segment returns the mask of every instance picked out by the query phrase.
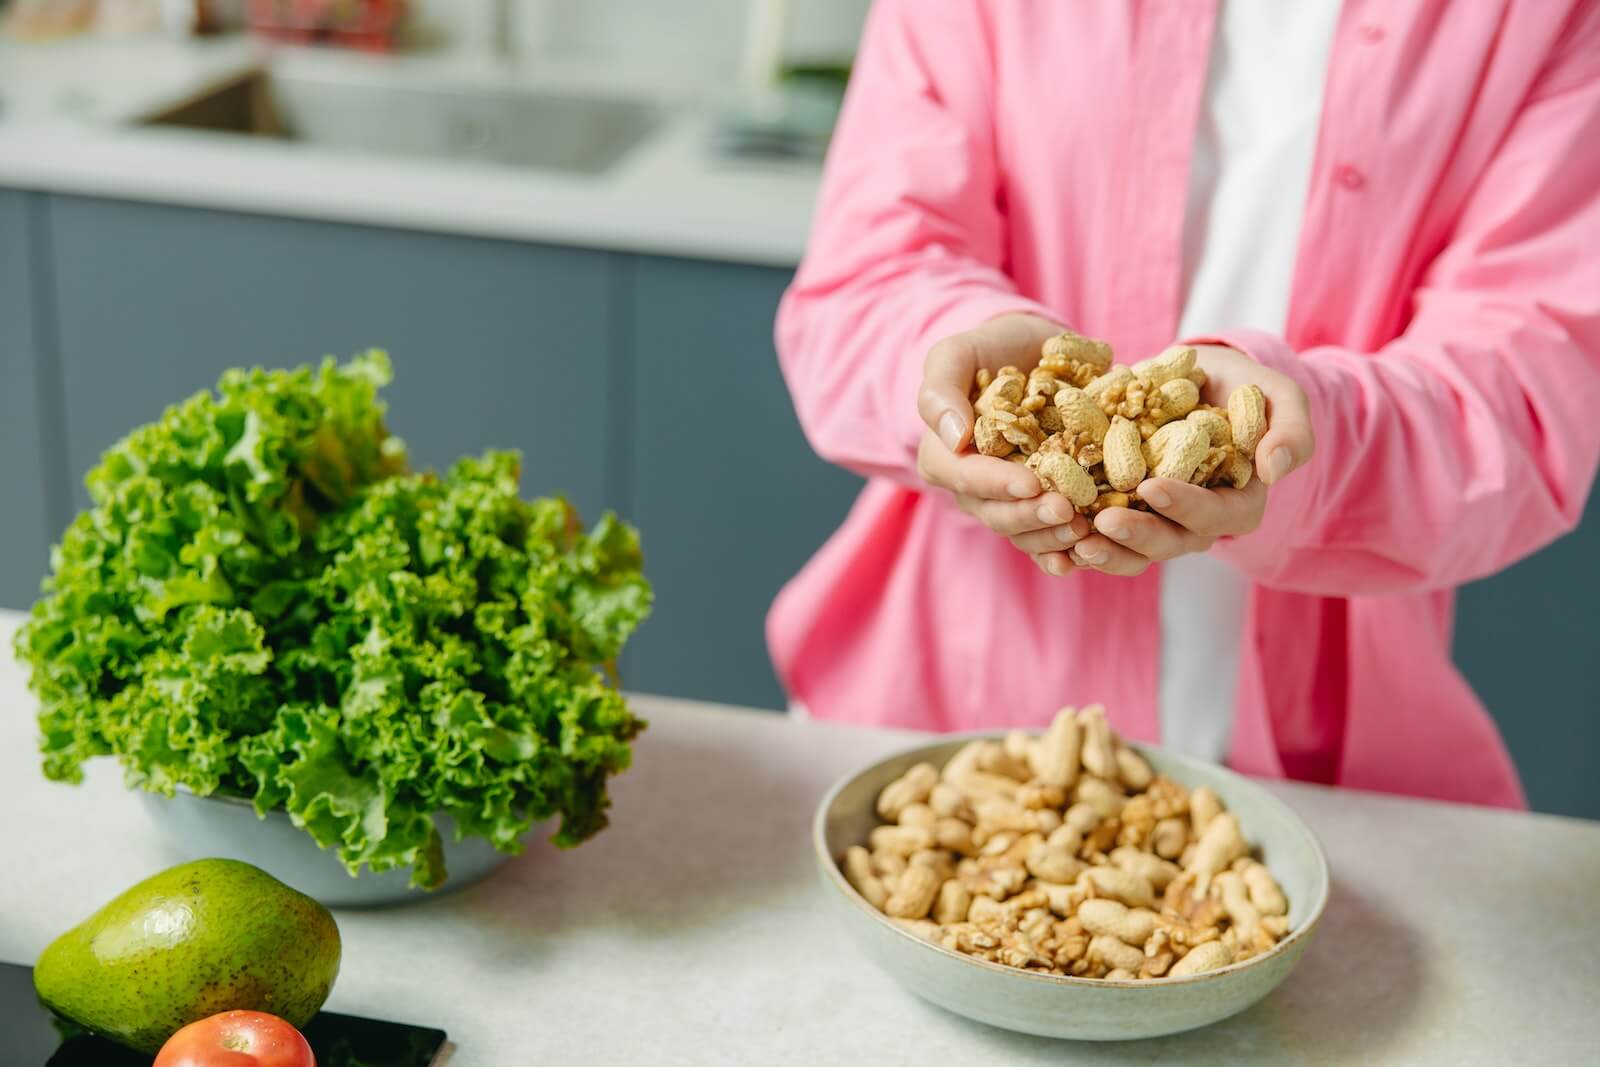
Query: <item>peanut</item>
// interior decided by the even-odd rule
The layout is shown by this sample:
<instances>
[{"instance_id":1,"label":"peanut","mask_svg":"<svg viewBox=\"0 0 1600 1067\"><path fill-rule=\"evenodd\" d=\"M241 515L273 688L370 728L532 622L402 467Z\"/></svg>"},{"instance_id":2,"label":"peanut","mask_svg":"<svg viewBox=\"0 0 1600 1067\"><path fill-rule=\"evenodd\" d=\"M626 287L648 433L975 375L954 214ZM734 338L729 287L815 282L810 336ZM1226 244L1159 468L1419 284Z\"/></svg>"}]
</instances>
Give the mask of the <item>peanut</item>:
<instances>
[{"instance_id":1,"label":"peanut","mask_svg":"<svg viewBox=\"0 0 1600 1067\"><path fill-rule=\"evenodd\" d=\"M990 743L981 748L978 760L978 770L1014 779L1023 784L1032 777L1024 759L1012 755L1004 743Z\"/></svg>"},{"instance_id":2,"label":"peanut","mask_svg":"<svg viewBox=\"0 0 1600 1067\"><path fill-rule=\"evenodd\" d=\"M1051 883L1071 883L1084 871L1084 864L1071 852L1045 843L1036 846L1030 850L1025 862L1028 871L1037 878Z\"/></svg>"},{"instance_id":3,"label":"peanut","mask_svg":"<svg viewBox=\"0 0 1600 1067\"><path fill-rule=\"evenodd\" d=\"M870 855L866 849L860 846L851 846L846 852L843 868L846 879L853 888L876 909L883 910L888 897L887 891L873 869Z\"/></svg>"},{"instance_id":4,"label":"peanut","mask_svg":"<svg viewBox=\"0 0 1600 1067\"><path fill-rule=\"evenodd\" d=\"M1156 905L1153 888L1148 878L1119 868L1103 866L1091 866L1082 875L1095 896L1108 897L1131 907L1140 907L1154 909Z\"/></svg>"},{"instance_id":5,"label":"peanut","mask_svg":"<svg viewBox=\"0 0 1600 1067\"><path fill-rule=\"evenodd\" d=\"M1147 444L1148 451L1147 458L1151 476L1186 482L1198 467L1209 447L1209 436L1203 427L1186 421L1169 422L1160 428Z\"/></svg>"},{"instance_id":6,"label":"peanut","mask_svg":"<svg viewBox=\"0 0 1600 1067\"><path fill-rule=\"evenodd\" d=\"M1091 933L1113 936L1131 946L1143 946L1157 929L1157 914L1146 908L1130 908L1115 900L1097 898L1084 901L1078 908L1077 917Z\"/></svg>"},{"instance_id":7,"label":"peanut","mask_svg":"<svg viewBox=\"0 0 1600 1067\"><path fill-rule=\"evenodd\" d=\"M900 826L883 825L872 830L869 836L869 842L873 849L898 854L907 858L915 852L931 847L934 843L933 829L926 827Z\"/></svg>"},{"instance_id":8,"label":"peanut","mask_svg":"<svg viewBox=\"0 0 1600 1067\"><path fill-rule=\"evenodd\" d=\"M1221 968L1233 962L1233 952L1219 940L1206 942L1193 948L1174 964L1167 972L1167 977L1185 977Z\"/></svg>"},{"instance_id":9,"label":"peanut","mask_svg":"<svg viewBox=\"0 0 1600 1067\"><path fill-rule=\"evenodd\" d=\"M1264 394L1259 387L1253 384L1238 386L1228 397L1228 412L1233 442L1239 453L1247 457L1253 457L1255 448L1266 431L1267 424Z\"/></svg>"},{"instance_id":10,"label":"peanut","mask_svg":"<svg viewBox=\"0 0 1600 1067\"><path fill-rule=\"evenodd\" d=\"M1217 874L1214 879L1220 898L1222 907L1235 928L1247 939L1252 939L1260 923L1260 913L1250 901L1241 875L1235 871L1229 870Z\"/></svg>"},{"instance_id":11,"label":"peanut","mask_svg":"<svg viewBox=\"0 0 1600 1067\"><path fill-rule=\"evenodd\" d=\"M935 921L942 924L962 922L967 919L969 909L973 899L971 894L959 880L951 879L941 885L936 899L933 912Z\"/></svg>"},{"instance_id":12,"label":"peanut","mask_svg":"<svg viewBox=\"0 0 1600 1067\"><path fill-rule=\"evenodd\" d=\"M1159 857L1165 860L1176 860L1182 853L1188 842L1188 822L1176 816L1158 819L1150 837L1151 850Z\"/></svg>"},{"instance_id":13,"label":"peanut","mask_svg":"<svg viewBox=\"0 0 1600 1067\"><path fill-rule=\"evenodd\" d=\"M1092 963L1100 963L1114 969L1120 968L1129 972L1137 972L1144 962L1144 955L1142 950L1108 934L1094 934L1089 939L1087 957Z\"/></svg>"},{"instance_id":14,"label":"peanut","mask_svg":"<svg viewBox=\"0 0 1600 1067\"><path fill-rule=\"evenodd\" d=\"M941 882L938 872L927 866L914 865L908 867L901 875L897 886L886 902L884 910L892 917L910 919L922 919L928 915L940 886Z\"/></svg>"},{"instance_id":15,"label":"peanut","mask_svg":"<svg viewBox=\"0 0 1600 1067\"><path fill-rule=\"evenodd\" d=\"M941 781L933 787L929 795L927 802L938 816L961 818L970 821L972 814L971 808L963 792L948 782Z\"/></svg>"},{"instance_id":16,"label":"peanut","mask_svg":"<svg viewBox=\"0 0 1600 1067\"><path fill-rule=\"evenodd\" d=\"M1083 767L1089 774L1107 780L1115 778L1118 772L1113 736L1102 705L1094 705L1083 708L1077 715L1083 738L1081 756Z\"/></svg>"},{"instance_id":17,"label":"peanut","mask_svg":"<svg viewBox=\"0 0 1600 1067\"><path fill-rule=\"evenodd\" d=\"M897 821L904 807L925 801L938 778L938 772L931 764L924 762L913 766L880 792L877 802L877 813L887 821Z\"/></svg>"},{"instance_id":18,"label":"peanut","mask_svg":"<svg viewBox=\"0 0 1600 1067\"><path fill-rule=\"evenodd\" d=\"M1087 803L1104 819L1114 817L1121 809L1125 798L1119 790L1104 779L1092 776L1085 776L1080 778L1073 791L1074 801L1082 803Z\"/></svg>"},{"instance_id":19,"label":"peanut","mask_svg":"<svg viewBox=\"0 0 1600 1067\"><path fill-rule=\"evenodd\" d=\"M1247 889L1250 901L1262 916L1281 916L1287 914L1287 903L1281 888L1266 867L1257 860L1242 858L1234 863L1234 869L1239 871Z\"/></svg>"},{"instance_id":20,"label":"peanut","mask_svg":"<svg viewBox=\"0 0 1600 1067\"><path fill-rule=\"evenodd\" d=\"M1110 861L1117 867L1147 879L1155 891L1162 891L1179 875L1180 869L1174 864L1136 848L1124 846L1114 849L1109 855Z\"/></svg>"},{"instance_id":21,"label":"peanut","mask_svg":"<svg viewBox=\"0 0 1600 1067\"><path fill-rule=\"evenodd\" d=\"M1043 785L1067 788L1073 786L1078 776L1081 735L1074 709L1062 708L1056 715L1038 746L1033 752L1035 760L1032 770Z\"/></svg>"},{"instance_id":22,"label":"peanut","mask_svg":"<svg viewBox=\"0 0 1600 1067\"><path fill-rule=\"evenodd\" d=\"M1196 837L1201 836L1213 818L1224 811L1224 807L1218 795L1210 787L1202 786L1194 789L1190 794L1189 809L1192 828Z\"/></svg>"},{"instance_id":23,"label":"peanut","mask_svg":"<svg viewBox=\"0 0 1600 1067\"><path fill-rule=\"evenodd\" d=\"M973 827L963 819L952 816L938 818L933 827L936 846L962 856L972 856L976 851L976 846L973 841Z\"/></svg>"},{"instance_id":24,"label":"peanut","mask_svg":"<svg viewBox=\"0 0 1600 1067\"><path fill-rule=\"evenodd\" d=\"M1027 465L1035 474L1044 491L1057 493L1065 497L1077 508L1088 508L1099 494L1093 478L1077 459L1062 453L1035 451L1028 459Z\"/></svg>"},{"instance_id":25,"label":"peanut","mask_svg":"<svg viewBox=\"0 0 1600 1067\"><path fill-rule=\"evenodd\" d=\"M1198 888L1204 893L1210 878L1228 867L1233 861L1246 853L1247 846L1241 834L1237 815L1225 811L1210 820L1200 837L1195 854L1186 868L1199 874Z\"/></svg>"},{"instance_id":26,"label":"peanut","mask_svg":"<svg viewBox=\"0 0 1600 1067\"><path fill-rule=\"evenodd\" d=\"M1197 349L1186 345L1174 345L1155 356L1132 365L1132 371L1137 376L1145 379L1153 389L1175 379L1185 378L1196 366Z\"/></svg>"},{"instance_id":27,"label":"peanut","mask_svg":"<svg viewBox=\"0 0 1600 1067\"><path fill-rule=\"evenodd\" d=\"M919 802L908 805L901 810L898 821L901 826L916 827L933 827L938 817L932 808L925 803Z\"/></svg>"},{"instance_id":28,"label":"peanut","mask_svg":"<svg viewBox=\"0 0 1600 1067\"><path fill-rule=\"evenodd\" d=\"M1124 786L1135 792L1143 791L1149 787L1154 777L1153 772L1147 762L1137 752L1125 746L1117 746L1115 757L1118 777Z\"/></svg>"}]
</instances>

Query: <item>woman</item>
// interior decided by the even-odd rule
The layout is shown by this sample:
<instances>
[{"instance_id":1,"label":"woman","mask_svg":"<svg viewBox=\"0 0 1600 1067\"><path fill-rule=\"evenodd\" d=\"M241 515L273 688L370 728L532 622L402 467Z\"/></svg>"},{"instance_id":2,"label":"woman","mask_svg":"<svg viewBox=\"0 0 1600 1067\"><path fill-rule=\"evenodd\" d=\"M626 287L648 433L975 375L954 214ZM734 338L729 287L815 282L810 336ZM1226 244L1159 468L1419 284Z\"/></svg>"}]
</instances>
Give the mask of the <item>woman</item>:
<instances>
[{"instance_id":1,"label":"woman","mask_svg":"<svg viewBox=\"0 0 1600 1067\"><path fill-rule=\"evenodd\" d=\"M819 454L870 477L846 523L778 598L767 625L775 662L796 701L818 718L940 729L1042 724L1059 704L1106 703L1116 729L1261 774L1513 807L1525 804L1517 776L1490 720L1450 661L1452 588L1526 556L1576 525L1600 452L1600 17L1589 0L1160 3L880 0L872 14L829 160L808 255L778 315L778 350L802 425ZM967 389L977 368L1032 364L1042 340L1065 327L1108 340L1127 363L1181 339L1197 343L1215 395L1248 380L1267 395L1271 430L1256 452L1258 482L1238 492L1149 480L1138 489L1155 514L1108 508L1089 525L1017 465L973 454Z\"/></svg>"}]
</instances>

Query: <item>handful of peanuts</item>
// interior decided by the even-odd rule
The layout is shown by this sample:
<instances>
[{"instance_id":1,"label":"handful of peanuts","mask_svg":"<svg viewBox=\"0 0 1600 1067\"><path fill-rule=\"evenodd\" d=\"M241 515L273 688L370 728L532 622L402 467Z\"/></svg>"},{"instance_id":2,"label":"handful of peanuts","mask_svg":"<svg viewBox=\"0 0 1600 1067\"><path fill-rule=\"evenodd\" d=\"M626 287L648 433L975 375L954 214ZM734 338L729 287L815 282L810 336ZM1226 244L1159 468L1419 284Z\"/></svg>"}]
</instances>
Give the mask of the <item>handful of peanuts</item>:
<instances>
[{"instance_id":1,"label":"handful of peanuts","mask_svg":"<svg viewBox=\"0 0 1600 1067\"><path fill-rule=\"evenodd\" d=\"M1023 463L1036 474L1043 488L1066 497L1080 513L1092 514L1111 506L1146 508L1134 490L1147 476L1169 478L1209 487L1228 485L1241 489L1252 479L1254 450L1267 428L1265 396L1253 383L1233 390L1225 409L1200 402L1200 388L1207 382L1192 346L1178 345L1133 365L1114 365L1110 345L1068 331L1045 341L1039 365L1026 374L1014 366L978 371L973 387L974 443L979 453Z\"/></svg>"},{"instance_id":2,"label":"handful of peanuts","mask_svg":"<svg viewBox=\"0 0 1600 1067\"><path fill-rule=\"evenodd\" d=\"M1014 731L1003 740L971 741L940 770L920 762L882 790L876 804L884 823L871 831L868 846L849 847L841 864L847 880L863 898L913 934L951 950L1005 965L1052 974L1123 981L1195 975L1262 954L1288 933L1288 901L1266 866L1253 857L1235 816L1207 786L1191 790L1152 771L1147 762L1112 733L1101 706L1061 710L1041 737Z\"/></svg>"}]
</instances>

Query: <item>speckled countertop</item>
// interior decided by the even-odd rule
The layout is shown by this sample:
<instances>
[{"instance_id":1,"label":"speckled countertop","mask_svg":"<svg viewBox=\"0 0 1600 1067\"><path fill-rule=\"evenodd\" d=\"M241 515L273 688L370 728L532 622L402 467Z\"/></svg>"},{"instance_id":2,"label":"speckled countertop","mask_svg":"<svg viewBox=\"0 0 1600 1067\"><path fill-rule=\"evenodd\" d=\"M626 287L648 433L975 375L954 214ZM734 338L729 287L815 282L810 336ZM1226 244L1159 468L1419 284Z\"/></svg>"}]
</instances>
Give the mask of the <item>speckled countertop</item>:
<instances>
[{"instance_id":1,"label":"speckled countertop","mask_svg":"<svg viewBox=\"0 0 1600 1067\"><path fill-rule=\"evenodd\" d=\"M966 1021L905 994L861 956L820 906L807 834L812 809L833 780L916 740L915 735L794 723L776 715L640 697L636 704L653 723L638 745L636 766L616 783L613 828L571 854L540 846L461 893L390 911L339 913L346 951L331 1008L443 1026L456 1044L450 1067L505 1067L512 1064L1036 1064L1431 1065L1582 1064L1600 1061L1592 1019L1599 983L1600 824L1289 785L1270 785L1317 833L1329 856L1334 888L1323 926L1299 969L1274 994L1240 1016L1203 1030L1145 1042L1087 1045L1024 1037ZM31 962L52 936L171 860L113 765L101 760L80 788L46 783L33 754L32 702L8 650L16 615L0 613L0 801L6 814L0 880L0 958Z\"/></svg>"},{"instance_id":2,"label":"speckled countertop","mask_svg":"<svg viewBox=\"0 0 1600 1067\"><path fill-rule=\"evenodd\" d=\"M724 87L626 70L590 70L540 62L506 72L461 56L372 57L302 48L268 48L239 38L200 42L84 38L42 45L0 41L0 185L426 230L782 266L797 264L804 246L820 172L816 163L727 160L709 153L710 111ZM351 154L300 144L172 128L139 128L134 120L264 65L318 76L378 73L391 80L627 95L664 106L666 118L609 170L595 176L458 161Z\"/></svg>"}]
</instances>

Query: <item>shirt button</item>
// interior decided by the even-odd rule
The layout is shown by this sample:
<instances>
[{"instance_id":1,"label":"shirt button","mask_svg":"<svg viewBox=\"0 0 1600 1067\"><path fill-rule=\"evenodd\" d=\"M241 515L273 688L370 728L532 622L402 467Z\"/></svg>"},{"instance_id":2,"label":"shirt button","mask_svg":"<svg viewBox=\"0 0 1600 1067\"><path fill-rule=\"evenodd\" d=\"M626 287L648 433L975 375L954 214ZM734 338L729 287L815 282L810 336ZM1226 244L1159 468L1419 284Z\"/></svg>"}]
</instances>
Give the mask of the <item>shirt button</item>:
<instances>
[{"instance_id":1,"label":"shirt button","mask_svg":"<svg viewBox=\"0 0 1600 1067\"><path fill-rule=\"evenodd\" d=\"M1374 24L1364 24L1358 28L1358 33L1361 40L1369 44L1375 44L1383 40L1386 34L1382 27Z\"/></svg>"},{"instance_id":2,"label":"shirt button","mask_svg":"<svg viewBox=\"0 0 1600 1067\"><path fill-rule=\"evenodd\" d=\"M1340 164L1335 168L1334 177L1337 182L1345 188L1352 191L1360 190L1365 184L1365 177L1357 168L1348 164Z\"/></svg>"}]
</instances>

